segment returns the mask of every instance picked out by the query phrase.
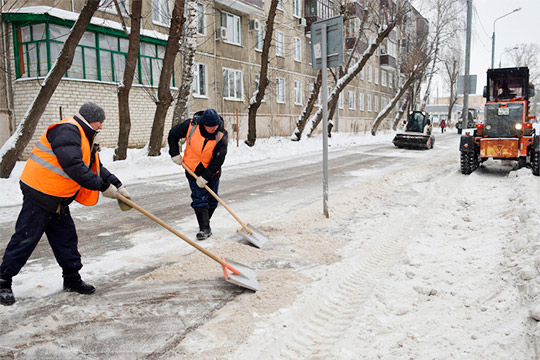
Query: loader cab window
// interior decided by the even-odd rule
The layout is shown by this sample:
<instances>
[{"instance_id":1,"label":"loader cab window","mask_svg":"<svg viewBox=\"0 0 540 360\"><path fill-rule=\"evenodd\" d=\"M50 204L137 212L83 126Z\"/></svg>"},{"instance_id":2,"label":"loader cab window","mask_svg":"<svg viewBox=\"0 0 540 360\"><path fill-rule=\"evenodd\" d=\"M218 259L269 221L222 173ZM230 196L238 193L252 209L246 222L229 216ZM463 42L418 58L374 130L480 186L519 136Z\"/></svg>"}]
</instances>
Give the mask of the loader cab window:
<instances>
[{"instance_id":1,"label":"loader cab window","mask_svg":"<svg viewBox=\"0 0 540 360\"><path fill-rule=\"evenodd\" d=\"M515 98L523 97L523 90L522 85L520 79L510 78L504 78L506 79L492 80L492 84L491 89L493 89L493 93L489 95L491 101L496 100L509 100Z\"/></svg>"},{"instance_id":2,"label":"loader cab window","mask_svg":"<svg viewBox=\"0 0 540 360\"><path fill-rule=\"evenodd\" d=\"M426 118L425 117L421 112L417 112L409 114L409 119L406 126L406 131L417 132L423 132L424 127Z\"/></svg>"}]
</instances>

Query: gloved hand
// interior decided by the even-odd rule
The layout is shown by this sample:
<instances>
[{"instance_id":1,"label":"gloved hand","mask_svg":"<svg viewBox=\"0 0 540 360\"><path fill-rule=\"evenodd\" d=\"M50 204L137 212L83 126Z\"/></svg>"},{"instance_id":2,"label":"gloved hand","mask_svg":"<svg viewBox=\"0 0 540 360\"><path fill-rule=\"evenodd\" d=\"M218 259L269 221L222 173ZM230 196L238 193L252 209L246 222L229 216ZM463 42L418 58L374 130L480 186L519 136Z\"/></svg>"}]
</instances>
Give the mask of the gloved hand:
<instances>
[{"instance_id":1,"label":"gloved hand","mask_svg":"<svg viewBox=\"0 0 540 360\"><path fill-rule=\"evenodd\" d=\"M124 185L121 185L117 190L118 194L119 194L123 196L128 199L131 199L131 197L129 193Z\"/></svg>"},{"instance_id":2,"label":"gloved hand","mask_svg":"<svg viewBox=\"0 0 540 360\"><path fill-rule=\"evenodd\" d=\"M196 181L197 185L201 188L204 188L208 182L209 181L203 178L205 177L199 176Z\"/></svg>"},{"instance_id":3,"label":"gloved hand","mask_svg":"<svg viewBox=\"0 0 540 360\"><path fill-rule=\"evenodd\" d=\"M118 187L118 191L117 193L128 199L131 199L131 197L125 186L121 185L119 189ZM119 199L117 199L118 204L121 210L123 211L127 211L132 209L132 207Z\"/></svg>"},{"instance_id":4,"label":"gloved hand","mask_svg":"<svg viewBox=\"0 0 540 360\"><path fill-rule=\"evenodd\" d=\"M171 157L171 160L176 164L181 166L182 164L182 158L180 153L179 155L178 155Z\"/></svg>"},{"instance_id":5,"label":"gloved hand","mask_svg":"<svg viewBox=\"0 0 540 360\"><path fill-rule=\"evenodd\" d=\"M102 192L103 196L114 199L118 198L117 197L118 189L112 184L110 184L108 188Z\"/></svg>"}]
</instances>

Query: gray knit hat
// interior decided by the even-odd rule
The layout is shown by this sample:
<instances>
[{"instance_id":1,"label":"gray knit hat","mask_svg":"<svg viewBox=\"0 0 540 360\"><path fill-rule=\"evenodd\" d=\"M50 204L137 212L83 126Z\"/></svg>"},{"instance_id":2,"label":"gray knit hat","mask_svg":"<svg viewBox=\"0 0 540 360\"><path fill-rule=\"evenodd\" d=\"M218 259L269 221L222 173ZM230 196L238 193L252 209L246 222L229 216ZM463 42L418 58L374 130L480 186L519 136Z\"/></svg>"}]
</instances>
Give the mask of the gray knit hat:
<instances>
[{"instance_id":1,"label":"gray knit hat","mask_svg":"<svg viewBox=\"0 0 540 360\"><path fill-rule=\"evenodd\" d=\"M80 107L79 112L79 113L88 123L101 121L105 120L105 113L103 109L98 105L92 102L87 102Z\"/></svg>"}]
</instances>

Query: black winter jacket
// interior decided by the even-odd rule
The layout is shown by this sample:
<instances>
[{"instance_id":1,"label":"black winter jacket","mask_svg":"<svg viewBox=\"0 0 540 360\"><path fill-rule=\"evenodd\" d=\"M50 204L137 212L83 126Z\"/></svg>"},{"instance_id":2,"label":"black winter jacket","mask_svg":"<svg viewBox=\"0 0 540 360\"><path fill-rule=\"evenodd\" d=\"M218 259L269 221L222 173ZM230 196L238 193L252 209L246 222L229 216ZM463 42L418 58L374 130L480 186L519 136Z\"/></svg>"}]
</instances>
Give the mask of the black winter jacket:
<instances>
[{"instance_id":1,"label":"black winter jacket","mask_svg":"<svg viewBox=\"0 0 540 360\"><path fill-rule=\"evenodd\" d=\"M208 181L212 181L218 179L221 174L221 168L224 162L227 151L228 139L228 134L225 128L223 119L220 117L221 121L218 130L224 134L223 138L217 143L213 151L212 159L206 169L201 162L194 171L197 176L201 176ZM202 110L194 114L193 119L189 119L172 127L168 134L169 154L172 157L180 154L181 150L179 143L180 139L186 138L190 123L194 125L199 123L199 119L203 112ZM215 140L216 138L217 131L210 135L205 129L204 126L199 126L201 134L205 139L205 145L208 140ZM186 177L190 180L194 181L194 178L186 172Z\"/></svg>"},{"instance_id":2,"label":"black winter jacket","mask_svg":"<svg viewBox=\"0 0 540 360\"><path fill-rule=\"evenodd\" d=\"M52 149L55 154L62 169L75 181L81 186L91 190L105 191L111 183L117 187L123 186L118 178L107 170L100 162L100 175L96 175L91 169L98 146L92 143L97 132L76 116L73 118L82 126L85 135L88 139L92 147L91 162L90 167L86 166L82 159L81 135L78 129L75 125L67 123L56 126L47 132L47 139L51 145ZM50 211L56 212L60 211L60 207L69 205L75 198L76 195L67 198L52 196L38 191L22 182L19 183L24 196L28 196L31 200L35 202L40 206Z\"/></svg>"}]
</instances>

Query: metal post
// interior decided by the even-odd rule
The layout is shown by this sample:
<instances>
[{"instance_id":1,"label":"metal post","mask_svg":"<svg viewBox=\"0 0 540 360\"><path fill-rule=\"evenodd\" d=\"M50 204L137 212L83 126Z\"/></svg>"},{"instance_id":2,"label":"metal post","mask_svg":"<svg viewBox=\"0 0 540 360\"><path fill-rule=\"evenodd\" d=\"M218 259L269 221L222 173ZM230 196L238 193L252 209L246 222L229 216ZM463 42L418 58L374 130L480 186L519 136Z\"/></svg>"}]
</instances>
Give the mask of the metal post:
<instances>
[{"instance_id":1,"label":"metal post","mask_svg":"<svg viewBox=\"0 0 540 360\"><path fill-rule=\"evenodd\" d=\"M321 28L322 62L322 98L323 108L322 112L323 120L323 135L322 133L323 141L323 212L326 218L329 218L328 205L328 123L327 102L328 98L327 79L327 33L326 24L323 24Z\"/></svg>"},{"instance_id":2,"label":"metal post","mask_svg":"<svg viewBox=\"0 0 540 360\"><path fill-rule=\"evenodd\" d=\"M466 46L465 69L464 90L464 94L462 114L462 129L466 129L468 122L468 103L470 75L469 76L470 68L470 49L471 39L472 7L472 0L467 0L467 19L466 42Z\"/></svg>"},{"instance_id":3,"label":"metal post","mask_svg":"<svg viewBox=\"0 0 540 360\"><path fill-rule=\"evenodd\" d=\"M495 27L496 21L513 13L521 10L521 8L516 8L516 9L495 19L493 23L492 43L491 66L490 68L492 69L494 68L495 48Z\"/></svg>"}]
</instances>

